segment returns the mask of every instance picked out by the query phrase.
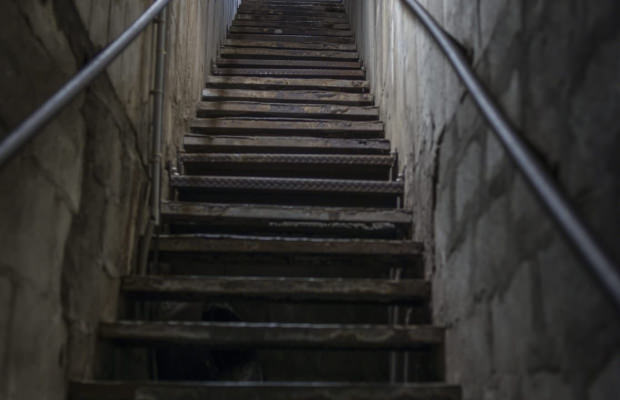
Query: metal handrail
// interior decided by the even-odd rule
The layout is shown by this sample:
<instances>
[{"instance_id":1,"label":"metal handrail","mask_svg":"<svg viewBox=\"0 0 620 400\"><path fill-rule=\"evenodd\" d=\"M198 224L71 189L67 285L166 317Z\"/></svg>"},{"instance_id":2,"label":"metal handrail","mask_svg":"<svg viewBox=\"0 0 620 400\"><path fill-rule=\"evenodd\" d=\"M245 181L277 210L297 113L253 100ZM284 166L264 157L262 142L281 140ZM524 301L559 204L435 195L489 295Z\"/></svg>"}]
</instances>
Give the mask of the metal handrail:
<instances>
[{"instance_id":1,"label":"metal handrail","mask_svg":"<svg viewBox=\"0 0 620 400\"><path fill-rule=\"evenodd\" d=\"M486 89L468 62L463 53L451 38L417 0L403 0L412 12L416 15L447 57L483 115L522 174L569 241L576 249L588 266L590 271L614 303L620 311L620 269L597 241L560 189L558 185L521 137Z\"/></svg>"},{"instance_id":2,"label":"metal handrail","mask_svg":"<svg viewBox=\"0 0 620 400\"><path fill-rule=\"evenodd\" d=\"M0 142L0 167L10 160L24 145L37 135L46 124L54 117L73 99L95 79L109 64L113 62L124 49L131 44L136 37L153 21L168 4L171 0L155 0L149 8L126 30L91 61L61 88Z\"/></svg>"}]
</instances>

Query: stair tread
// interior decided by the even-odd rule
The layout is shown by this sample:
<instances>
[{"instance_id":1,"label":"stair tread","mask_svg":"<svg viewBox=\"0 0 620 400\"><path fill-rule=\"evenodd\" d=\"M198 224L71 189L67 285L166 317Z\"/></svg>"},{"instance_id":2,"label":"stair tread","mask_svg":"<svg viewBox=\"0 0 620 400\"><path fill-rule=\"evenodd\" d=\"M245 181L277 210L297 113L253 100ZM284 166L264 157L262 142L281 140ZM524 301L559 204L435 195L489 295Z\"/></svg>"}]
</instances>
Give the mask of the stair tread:
<instances>
[{"instance_id":1,"label":"stair tread","mask_svg":"<svg viewBox=\"0 0 620 400\"><path fill-rule=\"evenodd\" d=\"M276 206L270 205L241 204L237 205L231 204L181 202L170 201L162 203L162 218L169 220L189 217L199 219L263 219L274 220L328 222L371 223L384 223L407 224L411 223L412 214L410 210L398 209L389 210L383 209L353 208L323 207Z\"/></svg>"},{"instance_id":2,"label":"stair tread","mask_svg":"<svg viewBox=\"0 0 620 400\"><path fill-rule=\"evenodd\" d=\"M165 252L228 252L251 253L283 253L326 254L389 255L410 257L420 255L423 250L423 243L407 240L339 239L280 237L229 235L205 234L167 234L159 236L157 243L158 249Z\"/></svg>"},{"instance_id":3,"label":"stair tread","mask_svg":"<svg viewBox=\"0 0 620 400\"><path fill-rule=\"evenodd\" d=\"M280 35L302 34L312 36L337 36L348 37L352 36L352 32L349 30L343 30L331 29L326 27L322 28L306 28L298 26L296 27L291 26L269 27L247 26L233 24L230 29L230 32L237 33L262 33Z\"/></svg>"},{"instance_id":4,"label":"stair tread","mask_svg":"<svg viewBox=\"0 0 620 400\"><path fill-rule=\"evenodd\" d=\"M222 89L215 89L207 88L202 90L202 99L205 101L219 101L223 100L248 101L257 101L281 103L327 104L348 105L359 105L368 106L373 105L373 95L366 93L349 93L314 90L285 90L281 91L273 90Z\"/></svg>"},{"instance_id":5,"label":"stair tread","mask_svg":"<svg viewBox=\"0 0 620 400\"><path fill-rule=\"evenodd\" d=\"M241 190L265 190L274 191L301 192L354 193L377 194L388 194L399 195L404 192L404 184L400 181L363 180L351 179L326 179L304 178L257 177L237 176L177 175L170 178L172 186L178 188L197 188Z\"/></svg>"},{"instance_id":6,"label":"stair tread","mask_svg":"<svg viewBox=\"0 0 620 400\"><path fill-rule=\"evenodd\" d=\"M274 117L340 119L355 119L378 120L379 112L377 107L371 106L352 106L309 104L275 103L269 103L234 101L212 102L204 101L197 104L197 117L205 117L226 115L254 117L259 116Z\"/></svg>"},{"instance_id":7,"label":"stair tread","mask_svg":"<svg viewBox=\"0 0 620 400\"><path fill-rule=\"evenodd\" d=\"M278 58L295 58L300 59L304 58L317 59L327 59L350 60L356 61L359 59L359 55L354 52L346 52L334 50L306 50L267 48L255 48L223 47L220 50L220 57L233 57Z\"/></svg>"},{"instance_id":8,"label":"stair tread","mask_svg":"<svg viewBox=\"0 0 620 400\"><path fill-rule=\"evenodd\" d=\"M359 61L338 61L308 60L256 59L244 58L223 58L217 57L215 65L220 68L230 67L237 68L268 68L291 69L295 68L306 69L360 69L361 65Z\"/></svg>"},{"instance_id":9,"label":"stair tread","mask_svg":"<svg viewBox=\"0 0 620 400\"><path fill-rule=\"evenodd\" d=\"M239 152L245 148L253 150L262 149L266 151L274 151L279 150L289 152L295 151L302 152L348 153L359 152L377 154L390 152L390 143L385 139L326 138L289 136L229 136L221 135L215 136L192 134L187 134L183 136L185 151L193 151L224 150Z\"/></svg>"},{"instance_id":10,"label":"stair tread","mask_svg":"<svg viewBox=\"0 0 620 400\"><path fill-rule=\"evenodd\" d=\"M305 42L297 42L281 41L276 38L272 40L259 40L237 39L231 39L229 38L224 40L222 44L226 47L251 48L282 49L307 50L331 50L343 52L356 52L356 48L355 44L343 44L323 42L316 40L309 40Z\"/></svg>"},{"instance_id":11,"label":"stair tread","mask_svg":"<svg viewBox=\"0 0 620 400\"><path fill-rule=\"evenodd\" d=\"M424 301L430 297L430 287L429 282L419 279L396 280L374 279L270 278L256 277L216 277L194 276L128 276L123 278L121 288L124 293L151 299L197 300L224 297L296 301L331 302L369 302L380 303Z\"/></svg>"},{"instance_id":12,"label":"stair tread","mask_svg":"<svg viewBox=\"0 0 620 400\"><path fill-rule=\"evenodd\" d=\"M340 120L294 119L254 118L224 118L197 118L189 122L191 132L217 133L230 134L235 133L246 134L295 134L299 135L308 134L348 134L362 137L383 137L383 123L379 121L344 121Z\"/></svg>"},{"instance_id":13,"label":"stair tread","mask_svg":"<svg viewBox=\"0 0 620 400\"><path fill-rule=\"evenodd\" d=\"M369 87L368 82L363 80L337 79L291 78L269 77L228 76L216 76L212 75L207 78L206 86L214 88L233 88L241 86L246 87L264 89L273 89L273 88L289 90L346 90L367 91Z\"/></svg>"},{"instance_id":14,"label":"stair tread","mask_svg":"<svg viewBox=\"0 0 620 400\"><path fill-rule=\"evenodd\" d=\"M443 343L444 329L429 325L380 325L354 324L350 325L326 324L241 322L137 321L133 320L99 324L99 335L104 339L125 342L137 342L141 345L149 343L201 344L221 348L266 348L375 349L413 349Z\"/></svg>"},{"instance_id":15,"label":"stair tread","mask_svg":"<svg viewBox=\"0 0 620 400\"><path fill-rule=\"evenodd\" d=\"M296 68L238 68L234 67L228 68L221 68L215 65L211 71L214 76L242 76L253 77L308 78L341 79L349 79L354 80L359 79L363 79L365 75L364 71L355 69L338 69Z\"/></svg>"},{"instance_id":16,"label":"stair tread","mask_svg":"<svg viewBox=\"0 0 620 400\"><path fill-rule=\"evenodd\" d=\"M215 382L211 381L191 382L119 381L86 381L70 381L69 390L72 399L89 400L133 400L137 398L145 398L161 400L186 400L190 398L218 398L236 400L289 400L293 399L306 400L321 398L336 400L459 400L461 396L460 386L443 383L401 383L393 384L381 382L372 383L368 382L269 382Z\"/></svg>"}]
</instances>

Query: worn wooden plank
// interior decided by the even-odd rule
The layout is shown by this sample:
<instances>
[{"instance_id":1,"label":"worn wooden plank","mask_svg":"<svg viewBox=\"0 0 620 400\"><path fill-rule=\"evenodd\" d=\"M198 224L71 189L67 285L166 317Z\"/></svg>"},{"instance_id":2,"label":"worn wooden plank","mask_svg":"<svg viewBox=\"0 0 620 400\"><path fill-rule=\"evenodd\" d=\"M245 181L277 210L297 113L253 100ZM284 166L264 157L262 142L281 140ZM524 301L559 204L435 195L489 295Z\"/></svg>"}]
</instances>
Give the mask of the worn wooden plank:
<instances>
[{"instance_id":1,"label":"worn wooden plank","mask_svg":"<svg viewBox=\"0 0 620 400\"><path fill-rule=\"evenodd\" d=\"M101 338L112 341L144 345L173 344L183 345L187 344L204 345L212 348L229 349L371 349L395 350L416 349L442 344L444 335L443 329L432 326L416 325L403 326L369 325L302 324L198 322L174 322L121 321L114 323L100 323L99 334Z\"/></svg>"},{"instance_id":2,"label":"worn wooden plank","mask_svg":"<svg viewBox=\"0 0 620 400\"><path fill-rule=\"evenodd\" d=\"M155 300L191 301L219 299L256 299L289 302L343 302L366 303L410 303L428 301L430 294L430 283L420 279L407 279L398 281L381 279L293 278L235 277L171 276L165 276L127 276L122 279L121 289L124 294L142 299Z\"/></svg>"},{"instance_id":3,"label":"worn wooden plank","mask_svg":"<svg viewBox=\"0 0 620 400\"><path fill-rule=\"evenodd\" d=\"M281 35L259 34L229 33L228 37L229 39L244 40L259 40L276 41L302 42L315 41L319 40L325 42L348 44L353 44L354 41L353 37L323 36L295 35Z\"/></svg>"},{"instance_id":4,"label":"worn wooden plank","mask_svg":"<svg viewBox=\"0 0 620 400\"><path fill-rule=\"evenodd\" d=\"M197 117L212 117L236 116L255 117L262 117L303 118L332 119L359 120L378 120L379 115L377 107L373 107L329 105L287 104L226 101L228 102L200 102L197 107Z\"/></svg>"},{"instance_id":5,"label":"worn wooden plank","mask_svg":"<svg viewBox=\"0 0 620 400\"><path fill-rule=\"evenodd\" d=\"M250 58L273 59L303 59L326 60L355 61L359 60L359 54L352 52L347 52L332 50L304 50L282 49L260 48L230 47L224 47L220 49L220 56L226 58Z\"/></svg>"},{"instance_id":6,"label":"worn wooden plank","mask_svg":"<svg viewBox=\"0 0 620 400\"><path fill-rule=\"evenodd\" d=\"M337 239L292 238L278 237L253 237L233 235L183 234L185 235L160 235L158 242L159 251L170 252L192 252L229 253L233 252L248 253L321 254L387 255L411 257L420 256L424 246L419 242L404 240Z\"/></svg>"},{"instance_id":7,"label":"worn wooden plank","mask_svg":"<svg viewBox=\"0 0 620 400\"><path fill-rule=\"evenodd\" d=\"M338 10L321 11L312 9L294 8L277 8L255 7L245 6L242 4L238 10L238 14L263 15L292 16L310 17L313 18L341 18L346 19L344 9Z\"/></svg>"},{"instance_id":8,"label":"worn wooden plank","mask_svg":"<svg viewBox=\"0 0 620 400\"><path fill-rule=\"evenodd\" d=\"M303 42L291 42L275 40L253 40L231 39L230 38L223 41L223 46L228 47L253 48L291 49L296 50L317 50L321 51L326 50L330 50L344 52L356 52L357 48L354 43L348 44L329 43L316 40L310 40Z\"/></svg>"},{"instance_id":9,"label":"worn wooden plank","mask_svg":"<svg viewBox=\"0 0 620 400\"><path fill-rule=\"evenodd\" d=\"M214 89L208 88L203 90L202 95L203 101L256 101L272 103L324 104L364 106L371 106L374 102L374 96L368 93L350 93L323 91L299 90L274 91L258 90L230 89Z\"/></svg>"},{"instance_id":10,"label":"worn wooden plank","mask_svg":"<svg viewBox=\"0 0 620 400\"><path fill-rule=\"evenodd\" d=\"M214 65L212 68L212 74L218 76L235 76L258 77L298 78L313 78L336 79L351 79L355 80L364 79L366 73L362 70L336 69L300 69L272 68L220 68Z\"/></svg>"},{"instance_id":11,"label":"worn wooden plank","mask_svg":"<svg viewBox=\"0 0 620 400\"><path fill-rule=\"evenodd\" d=\"M135 381L72 381L69 385L69 400L178 400L201 399L254 400L410 400L461 400L461 391L459 386L440 383L409 383L403 384L373 383L282 382L173 382Z\"/></svg>"},{"instance_id":12,"label":"worn wooden plank","mask_svg":"<svg viewBox=\"0 0 620 400\"><path fill-rule=\"evenodd\" d=\"M349 30L336 30L324 27L316 29L300 27L288 27L288 26L272 27L236 26L232 25L229 31L233 33L260 34L285 35L296 35L319 36L330 36L351 37L353 33Z\"/></svg>"},{"instance_id":13,"label":"worn wooden plank","mask_svg":"<svg viewBox=\"0 0 620 400\"><path fill-rule=\"evenodd\" d=\"M199 164L270 164L289 165L298 164L314 166L321 165L331 168L339 166L358 167L366 166L387 167L391 167L395 161L395 157L390 155L326 155L316 154L248 153L181 153L178 158L184 164L198 163Z\"/></svg>"},{"instance_id":14,"label":"worn wooden plank","mask_svg":"<svg viewBox=\"0 0 620 400\"><path fill-rule=\"evenodd\" d=\"M346 154L384 154L389 153L390 149L389 141L382 139L349 139L327 138L297 137L293 136L287 137L253 136L213 136L188 134L184 136L184 150L189 151L215 152L219 151L248 152L252 151L312 153L329 154L333 153Z\"/></svg>"},{"instance_id":15,"label":"worn wooden plank","mask_svg":"<svg viewBox=\"0 0 620 400\"><path fill-rule=\"evenodd\" d=\"M265 27L269 28L294 27L299 27L299 23L293 23L285 21L278 21L246 20L242 20L236 19L233 23L233 27L240 27L244 26L251 27ZM319 21L306 21L303 25L312 28L326 28L336 30L350 30L350 25L347 23L338 23Z\"/></svg>"},{"instance_id":16,"label":"worn wooden plank","mask_svg":"<svg viewBox=\"0 0 620 400\"><path fill-rule=\"evenodd\" d=\"M201 118L190 121L190 130L196 133L219 134L240 134L244 135L265 134L272 136L286 134L294 134L298 136L311 135L337 137L360 137L379 138L383 137L383 122L376 121L304 120L283 120L261 119L207 118Z\"/></svg>"},{"instance_id":17,"label":"worn wooden plank","mask_svg":"<svg viewBox=\"0 0 620 400\"><path fill-rule=\"evenodd\" d=\"M315 69L360 69L361 65L359 61L354 61L350 62L344 61L327 61L305 60L289 60L267 59L248 59L244 58L240 59L228 58L217 58L215 62L215 66L222 68L228 67L239 68L274 68L291 69L296 68Z\"/></svg>"},{"instance_id":18,"label":"worn wooden plank","mask_svg":"<svg viewBox=\"0 0 620 400\"><path fill-rule=\"evenodd\" d=\"M376 209L358 208L281 206L242 204L241 205L208 203L184 202L167 202L162 203L162 217L165 221L172 222L182 220L192 220L198 222L221 221L239 221L243 222L254 220L323 222L328 223L390 223L409 226L412 222L412 214L410 210L400 209Z\"/></svg>"},{"instance_id":19,"label":"worn wooden plank","mask_svg":"<svg viewBox=\"0 0 620 400\"><path fill-rule=\"evenodd\" d=\"M313 79L291 78L265 77L231 76L209 76L206 83L206 87L211 88L218 88L272 90L316 90L339 91L357 93L369 92L369 85L367 81L346 79L342 80L336 79Z\"/></svg>"}]
</instances>

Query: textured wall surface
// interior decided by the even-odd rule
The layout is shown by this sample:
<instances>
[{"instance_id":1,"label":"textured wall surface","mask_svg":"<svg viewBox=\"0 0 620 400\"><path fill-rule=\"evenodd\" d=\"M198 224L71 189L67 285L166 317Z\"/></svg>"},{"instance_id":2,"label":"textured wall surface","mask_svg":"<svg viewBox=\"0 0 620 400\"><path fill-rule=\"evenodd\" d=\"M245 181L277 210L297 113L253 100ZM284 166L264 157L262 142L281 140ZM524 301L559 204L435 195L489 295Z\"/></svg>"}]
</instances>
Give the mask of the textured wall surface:
<instances>
[{"instance_id":1,"label":"textured wall surface","mask_svg":"<svg viewBox=\"0 0 620 400\"><path fill-rule=\"evenodd\" d=\"M148 216L151 101L150 93L153 78L154 30L149 28L96 82L47 127L43 133L0 170L0 399L63 399L66 379L90 377L94 369L95 330L97 321L116 318L118 278L135 266L140 241ZM106 44L115 38L150 4L151 0L129 1L105 0L9 0L0 2L0 137L4 136L58 88ZM179 143L186 119L199 98L212 52L236 11L237 0L185 0L172 3L169 15L169 43L165 124L166 144Z\"/></svg>"},{"instance_id":2,"label":"textured wall surface","mask_svg":"<svg viewBox=\"0 0 620 400\"><path fill-rule=\"evenodd\" d=\"M415 237L427 244L428 273L434 284L434 321L447 327L447 379L464 385L465 399L612 399L620 390L620 319L536 201L479 114L441 54L400 0L347 0L350 15L378 104L406 175L408 193L407 204L414 209ZM620 125L617 121L620 95L620 4L614 0L560 2L548 0L424 0L420 1L469 52L476 70L597 234L619 261L620 205Z\"/></svg>"}]
</instances>

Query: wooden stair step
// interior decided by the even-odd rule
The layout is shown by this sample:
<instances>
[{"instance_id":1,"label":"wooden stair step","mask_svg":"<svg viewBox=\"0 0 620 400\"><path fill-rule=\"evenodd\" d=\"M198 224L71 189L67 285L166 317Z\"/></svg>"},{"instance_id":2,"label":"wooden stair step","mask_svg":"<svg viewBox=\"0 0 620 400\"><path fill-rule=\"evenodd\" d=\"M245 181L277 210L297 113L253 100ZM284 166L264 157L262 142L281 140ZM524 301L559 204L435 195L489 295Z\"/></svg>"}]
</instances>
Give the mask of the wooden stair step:
<instances>
[{"instance_id":1,"label":"wooden stair step","mask_svg":"<svg viewBox=\"0 0 620 400\"><path fill-rule=\"evenodd\" d=\"M297 8L290 7L288 8L277 8L257 7L245 6L242 4L238 9L238 14L263 15L292 16L296 16L318 18L339 18L346 19L344 9L338 10L320 10Z\"/></svg>"},{"instance_id":2,"label":"wooden stair step","mask_svg":"<svg viewBox=\"0 0 620 400\"><path fill-rule=\"evenodd\" d=\"M286 137L260 136L214 136L191 134L186 134L183 140L184 150L190 152L240 152L244 153L251 152L295 153L348 154L385 154L390 152L390 142L384 139L349 139L327 138L299 137L292 136Z\"/></svg>"},{"instance_id":3,"label":"wooden stair step","mask_svg":"<svg viewBox=\"0 0 620 400\"><path fill-rule=\"evenodd\" d=\"M357 106L372 106L374 102L374 98L372 94L366 93L349 93L325 91L301 90L293 90L277 91L237 89L221 89L205 88L202 93L202 101L251 101L256 102L279 103L316 104L348 105Z\"/></svg>"},{"instance_id":4,"label":"wooden stair step","mask_svg":"<svg viewBox=\"0 0 620 400\"><path fill-rule=\"evenodd\" d=\"M352 121L330 120L287 120L231 118L199 118L190 121L190 130L195 133L218 134L239 134L243 135L264 134L271 136L293 134L300 136L306 135L313 136L383 138L383 123L379 121Z\"/></svg>"},{"instance_id":5,"label":"wooden stair step","mask_svg":"<svg viewBox=\"0 0 620 400\"><path fill-rule=\"evenodd\" d=\"M389 173L395 162L395 157L388 155L356 155L310 154L259 153L181 153L178 158L181 164L183 173L187 175L224 175L311 178L334 179L366 179L378 180L390 178Z\"/></svg>"},{"instance_id":6,"label":"wooden stair step","mask_svg":"<svg viewBox=\"0 0 620 400\"><path fill-rule=\"evenodd\" d=\"M229 67L234 68L269 68L292 69L296 68L309 69L360 69L361 65L359 61L327 61L305 60L250 59L217 58L214 66L221 68Z\"/></svg>"},{"instance_id":7,"label":"wooden stair step","mask_svg":"<svg viewBox=\"0 0 620 400\"><path fill-rule=\"evenodd\" d=\"M329 50L343 52L357 52L356 44L346 44L328 43L315 40L303 42L291 42L275 40L248 40L232 39L228 38L223 41L223 47L251 48L282 49L299 50L313 50L322 51Z\"/></svg>"},{"instance_id":8,"label":"wooden stair step","mask_svg":"<svg viewBox=\"0 0 620 400\"><path fill-rule=\"evenodd\" d=\"M161 210L163 220L169 223L186 220L197 222L206 222L229 221L241 224L248 223L255 220L276 221L322 222L327 223L388 223L402 225L410 225L412 220L412 214L410 210L398 209L377 209L355 208L323 207L301 207L243 204L236 205L230 204L204 203L164 201Z\"/></svg>"},{"instance_id":9,"label":"wooden stair step","mask_svg":"<svg viewBox=\"0 0 620 400\"><path fill-rule=\"evenodd\" d=\"M351 37L353 33L349 30L338 30L327 28L321 28L315 29L303 27L287 27L283 26L277 27L266 27L244 26L240 26L232 25L229 31L233 33L260 34L287 35L296 35L319 36L334 36Z\"/></svg>"},{"instance_id":10,"label":"wooden stair step","mask_svg":"<svg viewBox=\"0 0 620 400\"><path fill-rule=\"evenodd\" d=\"M249 20L242 20L236 19L231 26L236 27L257 27L278 28L299 27L300 23L292 23L284 21L271 21ZM347 23L338 23L319 21L306 21L303 25L312 28L326 28L336 30L350 30L350 25Z\"/></svg>"},{"instance_id":11,"label":"wooden stair step","mask_svg":"<svg viewBox=\"0 0 620 400\"><path fill-rule=\"evenodd\" d=\"M357 106L294 104L289 104L225 101L227 102L200 102L197 106L197 116L201 118L216 117L228 117L243 116L247 117L294 118L337 119L356 120L378 120L379 116L379 111L377 107L371 106Z\"/></svg>"},{"instance_id":12,"label":"wooden stair step","mask_svg":"<svg viewBox=\"0 0 620 400\"><path fill-rule=\"evenodd\" d=\"M307 50L285 49L259 48L233 47L221 47L219 55L224 58L248 58L271 59L296 59L319 60L344 61L359 61L359 56L356 52L331 50Z\"/></svg>"},{"instance_id":13,"label":"wooden stair step","mask_svg":"<svg viewBox=\"0 0 620 400\"><path fill-rule=\"evenodd\" d=\"M314 78L337 79L363 79L365 75L364 70L338 69L308 69L296 68L292 69L282 68L221 68L214 65L211 70L212 74L218 76L232 76L263 77L296 78Z\"/></svg>"},{"instance_id":14,"label":"wooden stair step","mask_svg":"<svg viewBox=\"0 0 620 400\"><path fill-rule=\"evenodd\" d=\"M160 252L170 252L251 253L293 254L309 254L332 255L339 254L416 257L420 256L424 246L418 242L407 240L384 240L350 239L289 238L281 237L255 237L236 235L194 234L171 234L169 235L160 235L157 245Z\"/></svg>"},{"instance_id":15,"label":"wooden stair step","mask_svg":"<svg viewBox=\"0 0 620 400\"><path fill-rule=\"evenodd\" d=\"M317 90L338 91L360 93L368 92L369 88L368 81L360 80L316 79L286 78L258 77L235 76L208 76L206 84L206 88L241 89L272 90Z\"/></svg>"},{"instance_id":16,"label":"wooden stair step","mask_svg":"<svg viewBox=\"0 0 620 400\"><path fill-rule=\"evenodd\" d=\"M353 37L325 36L294 35L282 35L260 34L230 33L229 32L228 39L244 40L275 41L304 42L319 40L325 42L330 42L336 44L354 44L354 40ZM303 20L299 22L303 24Z\"/></svg>"},{"instance_id":17,"label":"wooden stair step","mask_svg":"<svg viewBox=\"0 0 620 400\"><path fill-rule=\"evenodd\" d=\"M378 383L312 382L165 382L115 381L74 381L69 383L69 400L178 400L201 399L254 400L417 400L461 400L461 391L459 386L440 383L412 383L400 384Z\"/></svg>"},{"instance_id":18,"label":"wooden stair step","mask_svg":"<svg viewBox=\"0 0 620 400\"><path fill-rule=\"evenodd\" d=\"M418 279L407 279L398 281L381 279L292 278L230 277L176 276L164 275L166 276L127 276L122 279L121 289L123 293L132 297L147 300L196 301L216 299L254 299L293 302L336 302L373 303L418 303L428 301L430 294L430 284L426 281Z\"/></svg>"},{"instance_id":19,"label":"wooden stair step","mask_svg":"<svg viewBox=\"0 0 620 400\"><path fill-rule=\"evenodd\" d=\"M281 166L307 165L312 166L324 165L330 168L341 166L352 167L362 167L364 166L389 168L395 163L395 156L389 155L325 155L315 154L249 153L183 153L179 155L179 160L184 164L277 164Z\"/></svg>"},{"instance_id":20,"label":"wooden stair step","mask_svg":"<svg viewBox=\"0 0 620 400\"><path fill-rule=\"evenodd\" d=\"M441 344L444 338L444 330L438 327L422 325L397 326L378 325L295 324L230 322L222 322L121 321L113 323L100 323L99 334L102 339L118 342L145 345L162 345L166 344L189 345L204 345L212 348L231 349L353 349L395 350L418 349Z\"/></svg>"}]
</instances>

